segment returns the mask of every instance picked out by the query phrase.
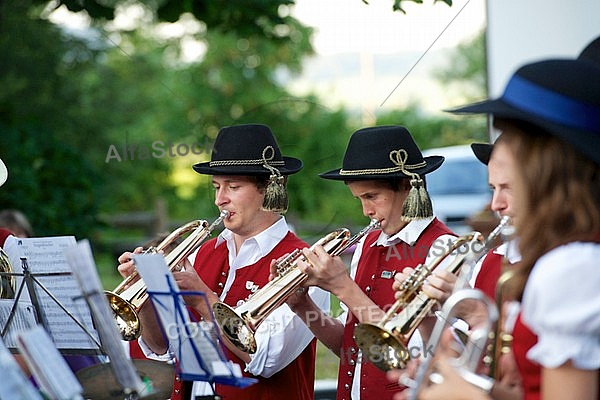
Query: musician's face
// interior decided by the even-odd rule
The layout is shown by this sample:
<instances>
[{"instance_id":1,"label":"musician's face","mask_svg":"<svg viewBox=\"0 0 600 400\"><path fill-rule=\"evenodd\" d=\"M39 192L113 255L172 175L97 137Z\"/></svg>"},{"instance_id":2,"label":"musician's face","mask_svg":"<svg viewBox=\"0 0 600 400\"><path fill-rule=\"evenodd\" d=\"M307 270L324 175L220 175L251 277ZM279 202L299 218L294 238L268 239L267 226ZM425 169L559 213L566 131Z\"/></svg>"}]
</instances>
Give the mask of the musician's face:
<instances>
[{"instance_id":1,"label":"musician's face","mask_svg":"<svg viewBox=\"0 0 600 400\"><path fill-rule=\"evenodd\" d=\"M503 216L507 215L512 218L516 217L515 201L513 189L515 184L515 167L514 158L508 147L504 143L499 143L495 145L488 164L488 178L490 187L493 191L493 195L491 205L491 209Z\"/></svg>"},{"instance_id":2,"label":"musician's face","mask_svg":"<svg viewBox=\"0 0 600 400\"><path fill-rule=\"evenodd\" d=\"M272 222L273 213L262 210L264 191L258 189L255 181L248 177L244 176L213 176L212 180L215 191L215 203L220 210L226 210L230 212L229 216L224 222L224 226L232 231L236 234L243 236L252 236L267 228Z\"/></svg>"},{"instance_id":3,"label":"musician's face","mask_svg":"<svg viewBox=\"0 0 600 400\"><path fill-rule=\"evenodd\" d=\"M381 182L373 180L366 180L364 181L352 181L348 182L348 186L353 195L361 201L364 215L371 219L375 218L379 220L381 224L381 228L386 234L391 235L396 233L402 229L407 223L401 219L402 210L404 201L408 193L408 190L402 190L394 191L388 186Z\"/></svg>"}]
</instances>

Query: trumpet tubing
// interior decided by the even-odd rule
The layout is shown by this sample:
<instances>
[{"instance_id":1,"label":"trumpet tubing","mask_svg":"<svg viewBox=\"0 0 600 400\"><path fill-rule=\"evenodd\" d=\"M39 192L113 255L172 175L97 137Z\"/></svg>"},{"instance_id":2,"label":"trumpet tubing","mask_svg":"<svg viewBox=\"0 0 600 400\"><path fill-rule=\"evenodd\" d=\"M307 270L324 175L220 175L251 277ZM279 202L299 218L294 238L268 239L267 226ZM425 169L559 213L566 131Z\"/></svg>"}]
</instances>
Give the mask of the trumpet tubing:
<instances>
[{"instance_id":1,"label":"trumpet tubing","mask_svg":"<svg viewBox=\"0 0 600 400\"><path fill-rule=\"evenodd\" d=\"M401 294L379 323L362 323L356 326L354 333L356 343L363 353L363 357L368 357L369 361L383 371L387 371L391 369L403 369L410 358L407 347L408 341L416 328L428 314L437 301L422 293L422 285L435 269L440 264L451 254L462 247L467 246L466 250L460 251L445 269L454 274L458 273L473 252L478 253L476 243L482 244L478 248L483 249L483 236L478 232L473 232L456 239L446 252L436 259L429 265L419 265L412 274L403 283L401 287Z\"/></svg>"},{"instance_id":2,"label":"trumpet tubing","mask_svg":"<svg viewBox=\"0 0 600 400\"><path fill-rule=\"evenodd\" d=\"M147 287L136 271L122 282L112 291L105 292L110 306L114 314L118 327L123 339L127 341L137 339L141 333L141 327L138 312L148 299ZM177 239L184 235L190 233L184 240L165 256L165 261L172 273L180 269L180 263L198 248L210 235L215 228L229 215L229 211L223 210L215 221L210 226L206 220L194 220L176 229L163 240L158 246L148 248L143 254L152 254L164 251Z\"/></svg>"},{"instance_id":3,"label":"trumpet tubing","mask_svg":"<svg viewBox=\"0 0 600 400\"><path fill-rule=\"evenodd\" d=\"M465 301L475 301L481 303L486 311L486 319L468 332L466 338L465 346L461 354L453 360L453 364L461 376L470 382L481 381L476 373L476 369L480 363L494 325L498 318L498 311L494 303L481 291L477 289L462 289L451 295L445 303L431 334L428 346L434 355L439 348L440 342L444 331L453 319L459 304ZM432 370L432 356L425 358L418 368L414 380L410 383L409 400L415 400L424 385L432 383L440 383L444 380L439 374Z\"/></svg>"},{"instance_id":4,"label":"trumpet tubing","mask_svg":"<svg viewBox=\"0 0 600 400\"><path fill-rule=\"evenodd\" d=\"M355 341L363 353L363 357L369 357L372 363L382 370L387 371L391 369L404 369L410 357L407 347L408 341L416 328L428 314L436 302L422 292L422 285L440 263L454 251L458 253L451 263L444 269L460 277L456 283L459 287L462 279L466 284L465 271L470 275L474 266L489 250L498 236L505 234L510 221L506 215L485 239L480 233L475 231L457 238L447 251L428 265L418 265L413 273L403 281L400 289L401 295L384 316L381 321L375 324L369 323L360 324L355 327ZM466 245L466 250L459 250Z\"/></svg>"},{"instance_id":5,"label":"trumpet tubing","mask_svg":"<svg viewBox=\"0 0 600 400\"><path fill-rule=\"evenodd\" d=\"M255 293L243 304L235 308L230 307L224 303L215 303L212 308L215 318L223 333L236 347L243 351L251 354L256 351L256 343L254 335L260 323L277 308L283 304L309 277L297 268L297 262L301 260L308 262L300 249L297 249L276 264L278 276ZM333 256L337 256L358 241L369 232L379 226L378 220L372 220L370 224L351 238L349 230L344 228L334 231L323 237L313 245L311 249L318 245L323 246L326 252Z\"/></svg>"}]
</instances>

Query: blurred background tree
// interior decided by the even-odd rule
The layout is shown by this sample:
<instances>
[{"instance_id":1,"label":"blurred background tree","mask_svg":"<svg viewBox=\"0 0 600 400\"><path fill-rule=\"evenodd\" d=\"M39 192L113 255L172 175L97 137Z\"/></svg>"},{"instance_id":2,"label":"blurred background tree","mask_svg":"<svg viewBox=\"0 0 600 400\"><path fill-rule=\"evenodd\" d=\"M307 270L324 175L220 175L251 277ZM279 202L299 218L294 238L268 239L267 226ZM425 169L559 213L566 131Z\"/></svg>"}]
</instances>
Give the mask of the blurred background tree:
<instances>
[{"instance_id":1,"label":"blurred background tree","mask_svg":"<svg viewBox=\"0 0 600 400\"><path fill-rule=\"evenodd\" d=\"M158 230L168 230L196 217L211 220L216 216L212 186L206 177L198 175L190 167L193 163L206 160L219 127L236 123L265 122L273 128L284 153L303 159L305 170L289 179L291 206L288 218L308 243L340 225L354 230L367 224L357 200L353 199L343 183L318 179L318 173L339 167L350 134L360 127L360 117L342 108L329 110L313 94L298 98L289 93L281 76L301 73L302 61L313 53L310 41L313 29L303 26L288 13L294 1L268 0L248 2L182 1L158 1L154 4L123 0L105 1L22 1L0 1L0 155L9 168L10 178L0 192L0 207L21 209L30 219L38 236L75 235L78 239L89 238L97 251L100 266L113 272L101 274L111 289L119 278L114 271L114 255L145 241ZM408 126L422 149L486 139L484 120L428 116L417 103L403 109L376 115L377 124L402 124ZM464 80L464 97L478 97L485 78L482 37L449 55L451 68L442 67L438 79L454 82ZM60 6L85 13L89 19L89 28L78 32L50 22L49 14ZM123 226L150 220L150 225L127 229ZM129 24L119 23L119 15L128 15Z\"/></svg>"}]
</instances>

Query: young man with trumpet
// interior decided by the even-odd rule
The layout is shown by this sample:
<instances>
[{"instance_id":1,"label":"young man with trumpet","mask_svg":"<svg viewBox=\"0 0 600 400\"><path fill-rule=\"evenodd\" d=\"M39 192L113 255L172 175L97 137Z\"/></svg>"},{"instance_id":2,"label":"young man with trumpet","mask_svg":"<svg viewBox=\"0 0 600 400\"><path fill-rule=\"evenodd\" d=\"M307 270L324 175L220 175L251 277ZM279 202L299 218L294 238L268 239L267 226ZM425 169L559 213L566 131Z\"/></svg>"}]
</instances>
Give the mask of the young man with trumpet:
<instances>
[{"instance_id":1,"label":"young man with trumpet","mask_svg":"<svg viewBox=\"0 0 600 400\"><path fill-rule=\"evenodd\" d=\"M523 382L525 400L597 399L600 395L600 275L597 268L600 255L600 102L600 68L585 59L546 59L521 66L511 77L501 97L455 109L456 113L485 113L494 116L494 126L503 132L493 147L504 147L510 155L509 166L515 173L515 200L521 216L515 222L522 259L517 267L512 288L514 297L521 300L521 309L513 330L513 349ZM465 391L478 392L477 398L490 398L488 394L457 378L455 369L447 367L447 362L440 362L443 381L422 390L422 399L463 399Z\"/></svg>"},{"instance_id":2,"label":"young man with trumpet","mask_svg":"<svg viewBox=\"0 0 600 400\"><path fill-rule=\"evenodd\" d=\"M424 176L438 168L445 159L440 156L424 157L407 129L401 126L377 126L358 130L352 134L344 158L342 168L321 174L321 178L344 181L354 196L361 201L364 216L379 221L381 227L363 238L355 250L349 273L340 257L332 257L320 246L302 251L309 263L300 261L298 265L308 276L305 287L317 286L335 295L347 311L338 320L320 310L308 296L301 292L289 299L288 304L304 320L320 341L340 357L337 399L391 399L394 393L403 389L396 384L385 385L385 373L369 362L369 356L362 355L353 337L357 323L376 323L383 318L385 309L394 303L392 284L395 275L405 269L431 260L435 242L440 250L455 238L451 230L433 216L430 201L425 189ZM428 287L440 301L451 292L454 276L441 269L430 277Z\"/></svg>"},{"instance_id":3,"label":"young man with trumpet","mask_svg":"<svg viewBox=\"0 0 600 400\"><path fill-rule=\"evenodd\" d=\"M215 193L215 203L218 208L230 212L224 221L225 229L219 236L208 241L200 247L193 263L194 267L172 273L181 291L205 292L210 306L220 301L234 307L242 304L254 293L268 282L270 261L307 245L291 232L282 214L287 210L286 177L297 172L303 167L300 159L283 156L269 127L257 124L223 127L216 138L210 161L196 164L192 167L197 173L211 175ZM257 383L244 389L216 384L216 393L226 399L282 399L312 400L314 396L314 374L316 349L314 336L286 304L272 312L256 332L255 339L257 344L256 353L247 354L225 340L228 357L240 366L245 375L259 379ZM147 354L165 355L167 348L150 307L144 306L140 312L143 328L140 344ZM188 296L185 300L190 310L205 319L212 319L213 315L199 296ZM329 295L321 289L310 290L310 296L317 305L326 311L329 307ZM119 256L119 270L125 277L134 270L130 252ZM205 382L194 382L191 392L192 399L199 395L210 395L212 391ZM191 385L176 381L171 399L190 399L183 394Z\"/></svg>"}]
</instances>

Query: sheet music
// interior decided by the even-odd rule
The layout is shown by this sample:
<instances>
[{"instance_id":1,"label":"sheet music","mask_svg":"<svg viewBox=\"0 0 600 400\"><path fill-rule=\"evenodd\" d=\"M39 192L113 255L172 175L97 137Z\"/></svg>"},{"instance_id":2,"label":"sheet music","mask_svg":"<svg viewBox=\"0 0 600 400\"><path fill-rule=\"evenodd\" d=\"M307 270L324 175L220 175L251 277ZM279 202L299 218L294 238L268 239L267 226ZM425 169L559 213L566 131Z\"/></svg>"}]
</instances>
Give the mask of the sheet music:
<instances>
[{"instance_id":1,"label":"sheet music","mask_svg":"<svg viewBox=\"0 0 600 400\"><path fill-rule=\"evenodd\" d=\"M2 373L3 378L0 387L0 399L23 400L43 400L41 394L34 387L32 383L26 378L16 360L6 347L1 339L0 342L0 370Z\"/></svg>"},{"instance_id":2,"label":"sheet music","mask_svg":"<svg viewBox=\"0 0 600 400\"><path fill-rule=\"evenodd\" d=\"M169 342L169 350L178 358L180 370L187 375L234 376L241 376L239 369L233 368L231 362L227 361L218 342L214 323L202 321L198 323L192 321L181 296L158 295L151 297ZM169 271L163 256L159 254L133 255L137 270L151 292L164 293L178 292L178 287ZM178 315L178 310L183 312Z\"/></svg>"},{"instance_id":3,"label":"sheet music","mask_svg":"<svg viewBox=\"0 0 600 400\"><path fill-rule=\"evenodd\" d=\"M37 325L35 317L35 311L30 303L27 302L23 303L19 302L12 320L3 338L2 339L8 348L16 348L17 344L17 337L18 333L32 328ZM15 301L11 299L0 299L0 320L4 324L0 327L3 332L5 324L8 320Z\"/></svg>"},{"instance_id":4,"label":"sheet music","mask_svg":"<svg viewBox=\"0 0 600 400\"><path fill-rule=\"evenodd\" d=\"M67 310L98 340L97 333L94 329L89 309L82 297L81 289L71 273L71 269L63 253L65 249L75 245L77 240L72 236L63 236L59 237L21 238L7 238L4 248L9 257L15 273L23 273L21 257L26 258L31 273L60 303ZM98 346L88 335L39 285L34 284L35 290L48 331L58 349L65 350L97 350ZM28 291L24 288L18 303L31 304ZM17 276L17 288L22 284L23 276Z\"/></svg>"},{"instance_id":5,"label":"sheet music","mask_svg":"<svg viewBox=\"0 0 600 400\"><path fill-rule=\"evenodd\" d=\"M86 302L89 306L94 317L98 324L102 345L109 357L112 369L118 382L125 392L133 391L140 397L146 397L153 390L142 381L128 355L123 348L120 335L114 317L102 288L88 240L83 240L65 251L65 256L72 267L73 272L85 296Z\"/></svg>"},{"instance_id":6,"label":"sheet music","mask_svg":"<svg viewBox=\"0 0 600 400\"><path fill-rule=\"evenodd\" d=\"M60 354L44 328L38 325L30 330L20 333L18 346L21 352L24 356L31 371L36 381L39 385L43 393L53 399L83 399L82 395L83 389L79 382L65 360Z\"/></svg>"}]
</instances>

